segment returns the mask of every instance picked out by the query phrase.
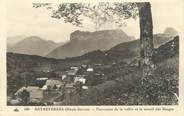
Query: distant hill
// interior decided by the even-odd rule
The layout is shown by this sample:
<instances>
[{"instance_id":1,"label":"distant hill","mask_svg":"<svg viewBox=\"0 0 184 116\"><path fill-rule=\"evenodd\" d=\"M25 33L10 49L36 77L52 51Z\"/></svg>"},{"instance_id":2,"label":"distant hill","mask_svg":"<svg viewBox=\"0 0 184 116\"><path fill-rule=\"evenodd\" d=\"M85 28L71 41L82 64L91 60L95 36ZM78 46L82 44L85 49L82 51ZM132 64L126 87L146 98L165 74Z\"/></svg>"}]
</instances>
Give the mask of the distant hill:
<instances>
[{"instance_id":1,"label":"distant hill","mask_svg":"<svg viewBox=\"0 0 184 116\"><path fill-rule=\"evenodd\" d=\"M112 61L112 59L115 60L120 60L120 58L127 59L134 58L138 56L139 56L140 52L140 41L139 39L137 40L132 41L119 44L115 46L106 52L107 53L107 57L108 55ZM159 46L164 44L169 41L173 39L173 37L169 35L165 34L155 34L153 38L154 46L156 48L160 47Z\"/></svg>"},{"instance_id":2,"label":"distant hill","mask_svg":"<svg viewBox=\"0 0 184 116\"><path fill-rule=\"evenodd\" d=\"M63 43L61 43L59 44L49 40L50 41L44 40L41 38L37 36L31 36L29 37L28 37L24 39L21 41L20 41L14 45L10 46L12 47L7 49L9 53L10 52L24 54L33 55L44 56L57 47Z\"/></svg>"},{"instance_id":3,"label":"distant hill","mask_svg":"<svg viewBox=\"0 0 184 116\"><path fill-rule=\"evenodd\" d=\"M7 48L8 50L16 44L21 41L26 37L22 35L18 35L20 36L13 36L7 37Z\"/></svg>"},{"instance_id":4,"label":"distant hill","mask_svg":"<svg viewBox=\"0 0 184 116\"><path fill-rule=\"evenodd\" d=\"M175 56L179 57L179 36L175 36L174 39L173 39L166 43L160 46L156 49L155 48L154 56L153 58L154 62L160 62L164 60L162 59L166 59L171 58L171 57L177 55Z\"/></svg>"},{"instance_id":5,"label":"distant hill","mask_svg":"<svg viewBox=\"0 0 184 116\"><path fill-rule=\"evenodd\" d=\"M174 35L172 36L177 36L178 34L178 33L175 29L171 27L167 27L164 31L165 34Z\"/></svg>"},{"instance_id":6,"label":"distant hill","mask_svg":"<svg viewBox=\"0 0 184 116\"><path fill-rule=\"evenodd\" d=\"M139 57L140 52L139 51L139 40L134 40L134 41L122 43L117 45L109 50L104 51L100 50L96 50L91 52L89 52L81 56L71 58L61 59L48 58L32 55L28 55L8 53L7 56L7 66L9 71L12 70L22 68L27 68L33 70L43 70L47 69L52 70L61 70L62 68L79 65L85 64L104 63L109 63L121 61L135 59L133 58ZM174 38L173 37L171 38L167 38L163 39L157 38L154 39L154 42L156 46L171 46L171 44L165 44L168 43L172 43L172 42ZM159 58L164 57L164 58L158 60L162 60L166 58L164 56L168 57L166 56L168 55L161 55L161 52L157 52L159 53ZM164 49L168 47L158 47L154 49L158 50L156 51L162 51L159 49ZM171 51L171 49L168 49L166 53L167 54L169 54L169 51ZM177 47L180 45L176 44L175 46ZM178 41L178 39L177 39L173 41ZM159 38L161 36L159 33ZM172 55L176 53L171 53ZM158 37L158 35L156 36L153 37ZM15 68L15 67L19 67L20 68Z\"/></svg>"},{"instance_id":7,"label":"distant hill","mask_svg":"<svg viewBox=\"0 0 184 116\"><path fill-rule=\"evenodd\" d=\"M121 30L102 30L104 31L90 32L76 31L72 33L71 32L70 40L69 42L61 46L60 46L48 54L47 57L61 59L69 57L73 57L80 56L91 51L98 50L107 50L120 43L131 41L135 39L134 37L129 36L124 32Z\"/></svg>"}]
</instances>

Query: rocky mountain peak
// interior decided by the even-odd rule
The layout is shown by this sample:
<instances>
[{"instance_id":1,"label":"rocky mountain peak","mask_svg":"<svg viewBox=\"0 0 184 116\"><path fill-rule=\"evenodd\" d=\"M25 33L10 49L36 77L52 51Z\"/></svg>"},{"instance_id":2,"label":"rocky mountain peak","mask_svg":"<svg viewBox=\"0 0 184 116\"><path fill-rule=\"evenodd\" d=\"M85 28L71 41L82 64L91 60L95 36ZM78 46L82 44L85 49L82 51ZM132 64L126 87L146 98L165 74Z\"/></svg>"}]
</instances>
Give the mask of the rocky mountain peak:
<instances>
[{"instance_id":1,"label":"rocky mountain peak","mask_svg":"<svg viewBox=\"0 0 184 116\"><path fill-rule=\"evenodd\" d=\"M165 34L168 34L173 36L177 36L178 34L178 33L175 29L171 27L167 27L164 31Z\"/></svg>"}]
</instances>

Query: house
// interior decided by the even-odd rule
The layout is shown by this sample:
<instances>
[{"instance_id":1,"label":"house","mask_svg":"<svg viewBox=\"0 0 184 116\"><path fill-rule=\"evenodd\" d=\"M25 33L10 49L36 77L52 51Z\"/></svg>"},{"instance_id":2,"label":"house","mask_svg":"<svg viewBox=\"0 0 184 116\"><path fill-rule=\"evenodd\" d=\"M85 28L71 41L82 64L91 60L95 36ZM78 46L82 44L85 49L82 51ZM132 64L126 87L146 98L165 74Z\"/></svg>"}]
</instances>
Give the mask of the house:
<instances>
[{"instance_id":1,"label":"house","mask_svg":"<svg viewBox=\"0 0 184 116\"><path fill-rule=\"evenodd\" d=\"M43 90L40 88L36 86L29 86L27 87L23 87L18 90L15 94L17 96L18 96L25 90L27 90L29 93L30 100L33 99L41 99L39 100L43 99Z\"/></svg>"},{"instance_id":2,"label":"house","mask_svg":"<svg viewBox=\"0 0 184 116\"><path fill-rule=\"evenodd\" d=\"M86 83L86 79L83 77L75 77L74 79L74 83L78 82L82 82L80 83L84 84Z\"/></svg>"},{"instance_id":3,"label":"house","mask_svg":"<svg viewBox=\"0 0 184 116\"><path fill-rule=\"evenodd\" d=\"M79 70L79 67L70 67L71 70Z\"/></svg>"},{"instance_id":4,"label":"house","mask_svg":"<svg viewBox=\"0 0 184 116\"><path fill-rule=\"evenodd\" d=\"M74 87L74 83L68 83L64 86L67 88L73 88Z\"/></svg>"},{"instance_id":5,"label":"house","mask_svg":"<svg viewBox=\"0 0 184 116\"><path fill-rule=\"evenodd\" d=\"M13 95L18 96L24 91L22 90L26 90L26 86L25 88L24 86L18 90L17 91L17 92Z\"/></svg>"},{"instance_id":6,"label":"house","mask_svg":"<svg viewBox=\"0 0 184 116\"><path fill-rule=\"evenodd\" d=\"M57 88L58 85L63 86L64 84L61 80L57 79L51 79L47 80L45 85L48 87L49 86L50 86L52 90L56 85Z\"/></svg>"},{"instance_id":7,"label":"house","mask_svg":"<svg viewBox=\"0 0 184 116\"><path fill-rule=\"evenodd\" d=\"M67 73L68 76L75 76L77 74L77 70L69 70Z\"/></svg>"},{"instance_id":8,"label":"house","mask_svg":"<svg viewBox=\"0 0 184 116\"><path fill-rule=\"evenodd\" d=\"M30 99L43 99L43 90L36 86L29 86L28 85L27 90L30 94Z\"/></svg>"},{"instance_id":9,"label":"house","mask_svg":"<svg viewBox=\"0 0 184 116\"><path fill-rule=\"evenodd\" d=\"M89 88L86 86L82 86L82 90L83 89L87 90Z\"/></svg>"},{"instance_id":10,"label":"house","mask_svg":"<svg viewBox=\"0 0 184 116\"><path fill-rule=\"evenodd\" d=\"M67 76L68 75L62 75L62 80L64 80Z\"/></svg>"},{"instance_id":11,"label":"house","mask_svg":"<svg viewBox=\"0 0 184 116\"><path fill-rule=\"evenodd\" d=\"M87 70L85 71L89 72L93 72L95 70L92 68L87 68Z\"/></svg>"},{"instance_id":12,"label":"house","mask_svg":"<svg viewBox=\"0 0 184 116\"><path fill-rule=\"evenodd\" d=\"M45 85L40 89L45 90L49 89L48 88L47 85Z\"/></svg>"},{"instance_id":13,"label":"house","mask_svg":"<svg viewBox=\"0 0 184 116\"><path fill-rule=\"evenodd\" d=\"M74 78L74 77L77 73L77 70L69 70L68 72L67 70L67 75L63 75L62 78L62 79L65 83L69 83L73 82Z\"/></svg>"},{"instance_id":14,"label":"house","mask_svg":"<svg viewBox=\"0 0 184 116\"><path fill-rule=\"evenodd\" d=\"M83 64L80 66L83 68L87 68L87 65Z\"/></svg>"},{"instance_id":15,"label":"house","mask_svg":"<svg viewBox=\"0 0 184 116\"><path fill-rule=\"evenodd\" d=\"M44 81L49 79L44 77L42 78L36 78L37 81Z\"/></svg>"},{"instance_id":16,"label":"house","mask_svg":"<svg viewBox=\"0 0 184 116\"><path fill-rule=\"evenodd\" d=\"M101 66L103 64L93 64L96 66Z\"/></svg>"},{"instance_id":17,"label":"house","mask_svg":"<svg viewBox=\"0 0 184 116\"><path fill-rule=\"evenodd\" d=\"M61 89L64 85L56 85L57 89Z\"/></svg>"}]
</instances>

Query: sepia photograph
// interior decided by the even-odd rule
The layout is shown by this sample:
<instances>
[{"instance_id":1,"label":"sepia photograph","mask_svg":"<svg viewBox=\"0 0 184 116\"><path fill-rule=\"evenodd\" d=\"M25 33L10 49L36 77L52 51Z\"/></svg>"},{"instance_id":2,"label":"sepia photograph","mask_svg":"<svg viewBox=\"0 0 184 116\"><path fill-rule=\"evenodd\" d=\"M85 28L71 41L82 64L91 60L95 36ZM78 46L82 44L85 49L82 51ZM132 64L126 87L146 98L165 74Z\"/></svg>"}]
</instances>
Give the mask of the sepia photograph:
<instances>
[{"instance_id":1,"label":"sepia photograph","mask_svg":"<svg viewBox=\"0 0 184 116\"><path fill-rule=\"evenodd\" d=\"M46 3L34 2L22 0L16 0L12 1L7 1L7 8L6 21L7 25L6 62L6 80L7 106L119 106L168 105L179 105L179 61L180 21L182 23L180 2L170 0L167 2L97 2L76 2L72 3L68 2Z\"/></svg>"}]
</instances>

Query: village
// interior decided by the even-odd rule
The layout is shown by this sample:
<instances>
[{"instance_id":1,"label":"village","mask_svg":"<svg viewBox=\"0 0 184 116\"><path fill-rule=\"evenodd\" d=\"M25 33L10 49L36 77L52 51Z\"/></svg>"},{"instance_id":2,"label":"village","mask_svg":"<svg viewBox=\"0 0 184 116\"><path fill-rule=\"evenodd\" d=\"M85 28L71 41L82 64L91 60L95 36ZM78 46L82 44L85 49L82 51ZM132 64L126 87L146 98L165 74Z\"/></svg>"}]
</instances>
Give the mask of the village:
<instances>
[{"instance_id":1,"label":"village","mask_svg":"<svg viewBox=\"0 0 184 116\"><path fill-rule=\"evenodd\" d=\"M55 76L51 77L40 77L36 78L36 83L38 83L34 86L28 84L22 87L14 94L14 98L13 99L11 98L10 104L13 105L21 104L22 105L30 104L33 105L70 105L71 100L71 96L72 96L76 95L81 93L80 92L88 90L90 87L96 85L103 81L101 81L104 77L105 76L102 70L102 69L106 69L110 68L114 64L108 64L104 65L101 64L85 65L84 64L80 66L73 66L68 68L68 70L64 71L55 71ZM51 71L49 70L45 70L45 72L49 73Z\"/></svg>"}]
</instances>

